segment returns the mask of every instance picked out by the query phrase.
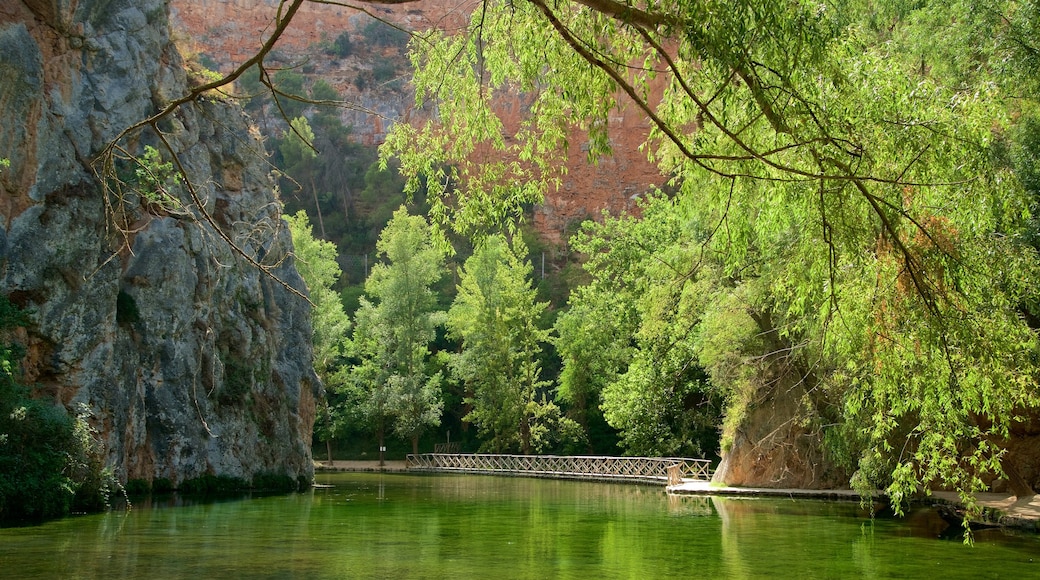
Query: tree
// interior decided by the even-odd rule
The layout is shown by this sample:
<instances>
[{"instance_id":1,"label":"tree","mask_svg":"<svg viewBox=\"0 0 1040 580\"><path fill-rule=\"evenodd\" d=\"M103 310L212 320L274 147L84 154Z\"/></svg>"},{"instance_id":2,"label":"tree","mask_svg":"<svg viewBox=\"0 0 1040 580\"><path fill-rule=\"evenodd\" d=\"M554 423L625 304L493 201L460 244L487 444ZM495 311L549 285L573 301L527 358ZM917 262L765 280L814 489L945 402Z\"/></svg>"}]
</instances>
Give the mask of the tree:
<instances>
[{"instance_id":1,"label":"tree","mask_svg":"<svg viewBox=\"0 0 1040 580\"><path fill-rule=\"evenodd\" d=\"M307 106L303 75L292 70L284 69L275 73L271 86L272 94L276 108L283 119L294 119L301 116Z\"/></svg>"},{"instance_id":2,"label":"tree","mask_svg":"<svg viewBox=\"0 0 1040 580\"><path fill-rule=\"evenodd\" d=\"M314 147L315 135L306 117L300 116L291 120L289 129L284 135L278 147L285 169L292 173L302 172L306 170L306 165L316 159L317 153ZM314 200L320 233L322 238L327 238L320 202L312 178L310 182L310 187Z\"/></svg>"},{"instance_id":3,"label":"tree","mask_svg":"<svg viewBox=\"0 0 1040 580\"><path fill-rule=\"evenodd\" d=\"M285 167L290 170L309 160L314 159L317 154L313 146L315 135L306 117L299 116L291 120L290 127L286 132L278 147Z\"/></svg>"},{"instance_id":4,"label":"tree","mask_svg":"<svg viewBox=\"0 0 1040 580\"><path fill-rule=\"evenodd\" d=\"M293 216L282 216L287 221L293 240L295 264L307 287L312 309L313 365L316 373L325 386L324 423L319 426L320 435L326 441L329 461L332 462L331 443L346 413L330 402L330 394L342 390L342 374L338 372L344 356L351 321L344 311L339 295L332 288L342 273L336 261L337 251L334 244L313 237L311 226L305 212L301 210Z\"/></svg>"},{"instance_id":5,"label":"tree","mask_svg":"<svg viewBox=\"0 0 1040 580\"><path fill-rule=\"evenodd\" d=\"M531 265L524 257L527 249L519 238L514 238L512 248L503 235L492 235L483 239L461 269L457 296L448 313L447 323L450 334L462 342L461 352L454 356L451 365L454 376L467 385L471 395L465 399L473 408L464 419L476 424L487 448L497 453L518 449L526 454L537 451L532 433L539 407L546 405L545 398L539 401L536 396L548 384L541 380L537 356L548 337L548 331L538 327L538 321L547 304L535 301L536 290L530 284Z\"/></svg>"},{"instance_id":6,"label":"tree","mask_svg":"<svg viewBox=\"0 0 1040 580\"><path fill-rule=\"evenodd\" d=\"M355 48L348 32L343 30L335 39L332 48L332 53L342 58L348 57L353 53Z\"/></svg>"},{"instance_id":7,"label":"tree","mask_svg":"<svg viewBox=\"0 0 1040 580\"><path fill-rule=\"evenodd\" d=\"M430 288L444 273L442 252L433 244L428 224L422 216L410 216L402 205L384 229L377 244L378 255L387 261L375 265L365 285L366 292L375 302L363 297L356 315L354 341L355 355L362 361L351 370L352 381L363 394L363 413L376 430L382 463L386 428L389 421L398 435L411 439L414 453L418 453L418 439L426 429L439 424L442 405L440 390L441 374L432 368L429 345L435 339L436 327L443 322L443 313L437 311L435 298Z\"/></svg>"},{"instance_id":8,"label":"tree","mask_svg":"<svg viewBox=\"0 0 1040 580\"><path fill-rule=\"evenodd\" d=\"M687 250L711 258L674 273L676 282L708 275L718 290L704 312L739 314L756 325L762 343L737 342L749 349L776 347L759 360L823 398L807 407L812 420L839 408L862 487L882 485L897 499L937 484L970 494L994 476L1011 472L1002 443L1023 409L1037 409L1037 337L1020 313L1036 302L1037 253L1023 241L1031 200L996 153L1021 104L1007 100L981 67L957 78L932 69L925 50L897 51L901 33L911 30L935 44L936 22L972 22L969 13L938 20L944 4L882 5L881 19L874 3L848 2L838 6L741 0L720 11L705 3L662 2L644 7L606 0L485 2L462 35L432 31L413 44L417 103L435 103L430 119L419 125L395 124L383 155L397 154L413 187L427 179L434 214L461 231L473 231L540 200L544 189L559 185L572 122L585 131L590 159L610 153L610 113L620 98L643 111L653 128L645 148L666 174L672 175L690 227ZM493 94L516 87L527 94L530 115L509 139L491 103ZM723 371L726 358L715 352L721 386L739 392ZM498 162L476 152L497 151Z\"/></svg>"},{"instance_id":9,"label":"tree","mask_svg":"<svg viewBox=\"0 0 1040 580\"><path fill-rule=\"evenodd\" d=\"M673 202L657 194L641 202L641 217L605 218L603 223L587 222L571 242L574 249L589 257L584 265L593 280L571 294L569 310L557 320L557 346L565 364L558 383L561 399L575 404L590 416L600 409L607 422L618 431L627 454L666 456L702 456L714 454L718 447L718 426L723 395L710 381L697 356L699 314L695 307L706 287L695 279L677 277L677 273L689 271L692 254L684 233L688 224Z\"/></svg>"}]
</instances>

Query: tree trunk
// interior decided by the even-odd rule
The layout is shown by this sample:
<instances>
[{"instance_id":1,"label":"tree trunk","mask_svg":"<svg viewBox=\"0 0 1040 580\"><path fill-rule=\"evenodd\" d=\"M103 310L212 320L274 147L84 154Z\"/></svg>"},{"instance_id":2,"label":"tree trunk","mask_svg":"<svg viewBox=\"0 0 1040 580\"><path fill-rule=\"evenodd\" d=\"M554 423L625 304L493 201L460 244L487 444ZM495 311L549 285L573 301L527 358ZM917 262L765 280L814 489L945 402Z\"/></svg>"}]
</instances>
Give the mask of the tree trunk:
<instances>
[{"instance_id":1,"label":"tree trunk","mask_svg":"<svg viewBox=\"0 0 1040 580\"><path fill-rule=\"evenodd\" d=\"M322 213L319 199L313 178L311 178L310 182L315 204L321 236L322 240L327 240L327 238L324 226Z\"/></svg>"},{"instance_id":2,"label":"tree trunk","mask_svg":"<svg viewBox=\"0 0 1040 580\"><path fill-rule=\"evenodd\" d=\"M521 420L521 427L520 425L521 437L522 451L524 455L531 455L530 438L530 415L525 413Z\"/></svg>"},{"instance_id":3,"label":"tree trunk","mask_svg":"<svg viewBox=\"0 0 1040 580\"><path fill-rule=\"evenodd\" d=\"M385 449L384 430L381 426L378 430L379 460L379 466L382 467L385 465Z\"/></svg>"},{"instance_id":4,"label":"tree trunk","mask_svg":"<svg viewBox=\"0 0 1040 580\"><path fill-rule=\"evenodd\" d=\"M419 441L419 437L417 434L412 436L412 453L417 456L419 453L418 449Z\"/></svg>"},{"instance_id":5,"label":"tree trunk","mask_svg":"<svg viewBox=\"0 0 1040 580\"><path fill-rule=\"evenodd\" d=\"M1009 452L1001 461L1001 466L1007 479L1011 493L1020 498L1032 496L1036 493L1011 461L1012 456Z\"/></svg>"}]
</instances>

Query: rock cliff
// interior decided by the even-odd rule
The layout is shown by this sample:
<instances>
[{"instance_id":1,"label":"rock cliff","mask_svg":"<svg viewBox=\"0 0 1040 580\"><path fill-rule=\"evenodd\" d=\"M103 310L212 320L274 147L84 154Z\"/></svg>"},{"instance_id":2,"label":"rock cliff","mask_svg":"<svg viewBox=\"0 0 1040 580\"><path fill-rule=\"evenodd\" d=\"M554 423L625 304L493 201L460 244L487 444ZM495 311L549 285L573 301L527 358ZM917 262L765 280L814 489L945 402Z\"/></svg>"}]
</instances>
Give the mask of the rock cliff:
<instances>
[{"instance_id":1,"label":"rock cliff","mask_svg":"<svg viewBox=\"0 0 1040 580\"><path fill-rule=\"evenodd\" d=\"M549 241L563 242L572 221L599 216L603 209L615 214L635 207L634 200L653 186L660 186L666 179L639 148L649 133L649 122L635 106L623 106L612 115L609 128L614 154L595 165L589 165L583 145L588 140L576 130L567 140L573 144L568 154L567 175L559 190L547 192L545 202L534 209L534 225ZM391 55L363 51L358 55L339 59L321 51L343 31L360 40L364 37L356 32L372 19L359 11L341 6L307 3L300 9L279 45L279 54L300 71L309 71L331 83L346 99L378 114L344 108L343 120L365 144L380 144L391 123L416 116L411 92L388 90L386 84L357 89L355 78ZM269 29L279 7L278 0L171 0L174 25L184 33L186 45L212 59L226 73L252 55L261 43L255 31ZM378 16L409 30L423 30L435 26L449 31L463 26L477 2L462 0L417 0L399 5L369 5ZM504 101L498 109L506 127L518 127L523 108ZM399 74L407 80L406 69Z\"/></svg>"},{"instance_id":2,"label":"rock cliff","mask_svg":"<svg viewBox=\"0 0 1040 580\"><path fill-rule=\"evenodd\" d=\"M309 479L313 470L309 448L318 382L311 365L309 305L230 248L215 227L290 287L304 288L291 260L291 237L283 226L259 139L237 106L208 97L185 106L159 126L173 145L213 222L206 222L184 186L170 185L177 202L156 205L134 191L135 164L125 159L106 178L124 184L121 195L104 190L94 159L123 129L157 112L166 102L189 91L181 58L171 42L167 0L14 0L0 5L0 158L11 162L0 174L0 290L31 313L32 325L21 333L28 352L22 365L27 383L74 411L85 409L104 442L110 463L121 478L179 482L208 474L250 479L259 473ZM144 131L120 143L138 156L146 145L159 146L155 133Z\"/></svg>"}]
</instances>

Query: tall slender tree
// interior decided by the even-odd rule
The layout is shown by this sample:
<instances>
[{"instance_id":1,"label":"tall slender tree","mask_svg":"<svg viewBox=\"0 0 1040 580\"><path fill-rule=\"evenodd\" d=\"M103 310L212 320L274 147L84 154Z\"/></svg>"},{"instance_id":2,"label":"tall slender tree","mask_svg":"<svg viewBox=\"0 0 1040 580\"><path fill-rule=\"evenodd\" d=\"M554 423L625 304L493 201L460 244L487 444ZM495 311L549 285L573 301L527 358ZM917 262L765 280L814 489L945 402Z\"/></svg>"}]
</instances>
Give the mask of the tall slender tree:
<instances>
[{"instance_id":1,"label":"tall slender tree","mask_svg":"<svg viewBox=\"0 0 1040 580\"><path fill-rule=\"evenodd\" d=\"M331 442L344 418L345 413L330 402L330 394L342 389L342 373L338 372L344 356L350 328L350 320L344 310L339 294L332 289L341 274L336 258L338 253L334 244L315 238L308 218L305 211L301 210L292 216L283 216L289 226L293 241L296 267L307 286L309 297L312 304L313 365L316 373L326 388L322 405L324 417L318 421L316 430L326 443L328 461L332 461Z\"/></svg>"},{"instance_id":2,"label":"tall slender tree","mask_svg":"<svg viewBox=\"0 0 1040 580\"><path fill-rule=\"evenodd\" d=\"M531 265L525 259L526 249L521 239L514 238L512 247L503 235L493 235L483 239L461 270L457 297L448 313L448 327L451 334L462 342L462 350L452 361L453 374L468 386L471 394L466 400L473 406L466 419L476 424L489 449L498 452L518 449L526 454L532 451L532 421L537 390L546 385L540 379L540 369L537 357L543 343L548 340L548 331L538 327L538 321L547 304L535 301L536 291L530 283Z\"/></svg>"},{"instance_id":3,"label":"tall slender tree","mask_svg":"<svg viewBox=\"0 0 1040 580\"><path fill-rule=\"evenodd\" d=\"M426 429L438 425L443 404L440 390L441 374L431 367L429 344L434 340L437 326L443 323L444 314L436 309L436 299L430 287L444 274L443 253L432 241L429 225L423 216L409 216L405 207L401 205L383 231L377 244L378 255L386 261L374 266L364 288L369 298L362 298L355 320L354 354L362 361L351 370L351 378L362 397L363 414L376 430L382 463L386 431L389 426L399 435L411 439L413 452L418 454L418 439Z\"/></svg>"}]
</instances>

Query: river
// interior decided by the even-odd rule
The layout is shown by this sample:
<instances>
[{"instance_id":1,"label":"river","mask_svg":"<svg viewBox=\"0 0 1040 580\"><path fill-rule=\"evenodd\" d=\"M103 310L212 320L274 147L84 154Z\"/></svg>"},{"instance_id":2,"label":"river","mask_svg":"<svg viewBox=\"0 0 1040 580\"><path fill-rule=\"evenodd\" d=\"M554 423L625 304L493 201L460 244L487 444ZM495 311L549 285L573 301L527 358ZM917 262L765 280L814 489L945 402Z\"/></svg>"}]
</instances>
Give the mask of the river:
<instances>
[{"instance_id":1,"label":"river","mask_svg":"<svg viewBox=\"0 0 1040 580\"><path fill-rule=\"evenodd\" d=\"M312 578L548 579L755 578L1040 578L1040 535L992 530L978 532L974 546L965 546L957 539L938 539L945 525L928 509L915 510L908 518L870 517L855 503L667 496L661 487L482 476L370 474L319 474L320 487L299 494L204 502L173 498L136 502L131 510L62 519L37 526L0 529L0 578L153 578L157 579Z\"/></svg>"}]
</instances>

